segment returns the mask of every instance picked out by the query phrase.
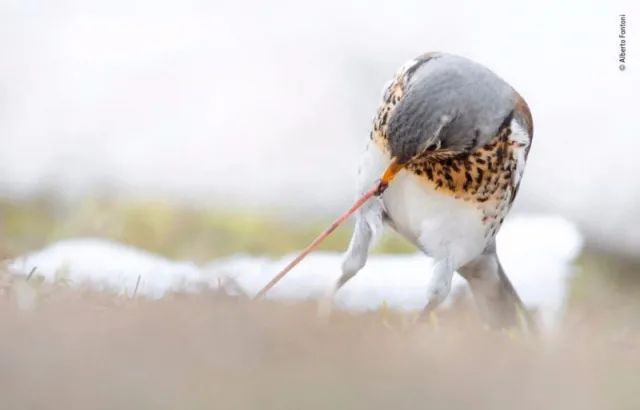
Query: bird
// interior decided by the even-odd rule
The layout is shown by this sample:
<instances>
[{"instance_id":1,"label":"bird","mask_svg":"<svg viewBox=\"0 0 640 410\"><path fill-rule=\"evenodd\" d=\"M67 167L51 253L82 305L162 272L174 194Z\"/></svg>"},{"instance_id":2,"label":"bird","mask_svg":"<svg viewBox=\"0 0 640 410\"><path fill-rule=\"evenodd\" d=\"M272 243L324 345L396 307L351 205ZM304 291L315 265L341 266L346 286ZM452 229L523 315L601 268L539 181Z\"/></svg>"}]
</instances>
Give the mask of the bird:
<instances>
[{"instance_id":1,"label":"bird","mask_svg":"<svg viewBox=\"0 0 640 410\"><path fill-rule=\"evenodd\" d=\"M465 57L441 52L430 52L419 56L402 65L385 87L358 170L357 194L361 195L380 178L385 169L394 168L395 179L381 193L358 210L351 240L342 260L342 272L332 291L332 296L365 266L368 254L384 225L389 226L434 261L426 292L422 317L426 317L445 300L450 292L453 274L457 271L468 283L480 315L490 327L507 328L521 325L525 314L527 326L534 326L520 297L508 278L497 255L496 236L516 197L526 164L533 136L533 120L527 103L514 88L488 68Z\"/></svg>"}]
</instances>

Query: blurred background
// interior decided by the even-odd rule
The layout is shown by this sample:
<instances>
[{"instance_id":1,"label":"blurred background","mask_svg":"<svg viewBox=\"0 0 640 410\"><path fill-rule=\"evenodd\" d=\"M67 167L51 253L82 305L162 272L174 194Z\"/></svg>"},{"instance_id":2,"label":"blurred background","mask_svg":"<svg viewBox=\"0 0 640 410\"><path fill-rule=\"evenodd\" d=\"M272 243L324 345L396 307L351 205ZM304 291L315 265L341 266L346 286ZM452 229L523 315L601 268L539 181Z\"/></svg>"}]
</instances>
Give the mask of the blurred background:
<instances>
[{"instance_id":1,"label":"blurred background","mask_svg":"<svg viewBox=\"0 0 640 410\"><path fill-rule=\"evenodd\" d=\"M241 251L278 255L298 248L352 199L356 169L384 83L403 62L425 51L440 50L465 55L491 68L514 86L528 101L534 116L535 136L527 171L513 212L537 212L561 215L577 223L597 260L634 270L638 265L640 237L639 125L634 121L640 80L634 59L633 37L638 32L629 24L628 70L619 71L619 14L626 13L631 21L637 6L632 1L571 3L550 1L522 3L455 1L355 2L96 1L1 1L0 12L0 250L10 256L67 237L86 235L108 237L170 256L200 260ZM342 231L327 243L326 249L344 249L349 232ZM394 238L382 243L382 251L410 250Z\"/></svg>"},{"instance_id":2,"label":"blurred background","mask_svg":"<svg viewBox=\"0 0 640 410\"><path fill-rule=\"evenodd\" d=\"M640 8L636 0L566 2L432 1L342 1L0 0L0 323L0 392L9 408L415 408L419 402L435 409L638 408L640 352L640 127L637 122L640 81ZM501 235L509 274L529 280L523 290L556 300L567 297L566 313L555 339L529 339L525 332L487 332L464 299L422 329L408 313L391 311L385 300L376 312L338 312L329 324L319 323L313 303L252 303L217 279L217 291L187 296L181 293L188 281L215 282L210 272L231 266L251 274L257 287L286 259L276 259L300 249L353 200L356 171L384 85L402 63L426 51L445 51L466 56L492 69L523 94L533 112L535 134L527 168L514 209ZM376 255L371 280L390 293L394 282L389 270L405 272L418 303L425 266L409 255ZM118 283L120 293L108 294L69 288L67 258L77 258L84 279ZM304 266L310 278L337 272L338 254L314 254ZM69 238L101 238L141 249L136 251L109 242L77 241L39 253L29 267L20 256ZM143 298L148 277L181 291L156 301ZM375 251L379 254L416 252L396 235L387 234ZM324 250L343 251L351 231L342 227L322 245ZM619 70L620 14L626 14L627 70ZM571 237L542 231L549 217ZM49 283L37 277L50 262ZM23 269L22 276L10 274L11 261ZM220 259L241 252L249 259Z\"/></svg>"},{"instance_id":3,"label":"blurred background","mask_svg":"<svg viewBox=\"0 0 640 410\"><path fill-rule=\"evenodd\" d=\"M172 257L202 261L240 251L259 254L281 254L297 249L352 199L356 169L384 83L403 62L426 51L438 50L461 54L488 66L513 85L527 99L534 116L535 136L527 170L513 213L530 212L561 215L577 223L587 242L586 264L607 272L634 272L639 264L640 234L639 128L635 120L640 79L635 61L633 14L638 8L632 1L571 3L550 1L522 3L455 1L356 2L216 1L35 1L3 0L0 6L0 249L8 257L62 238L84 235L108 237ZM629 15L627 71L618 70L620 13ZM395 252L411 250L393 237L384 241L380 251ZM349 234L345 229L327 243L327 249L344 249Z\"/></svg>"}]
</instances>

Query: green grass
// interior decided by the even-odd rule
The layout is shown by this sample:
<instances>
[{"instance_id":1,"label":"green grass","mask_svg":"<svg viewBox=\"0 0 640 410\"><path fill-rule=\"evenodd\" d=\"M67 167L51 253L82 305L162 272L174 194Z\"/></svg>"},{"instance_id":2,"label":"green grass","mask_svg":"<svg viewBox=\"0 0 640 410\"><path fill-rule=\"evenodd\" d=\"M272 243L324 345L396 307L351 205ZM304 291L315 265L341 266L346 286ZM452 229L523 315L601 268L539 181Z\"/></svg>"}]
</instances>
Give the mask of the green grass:
<instances>
[{"instance_id":1,"label":"green grass","mask_svg":"<svg viewBox=\"0 0 640 410\"><path fill-rule=\"evenodd\" d=\"M331 222L331 218L319 218L312 220L286 219L269 212L190 207L161 201L118 201L102 198L89 198L77 203L64 205L56 201L44 199L19 202L0 199L0 249L11 255L38 248L57 240L83 236L102 237L125 243L173 258L186 259L201 262L214 258L241 252L259 255L277 256L298 250L311 240ZM339 251L346 249L350 235L351 221L339 229L322 244L320 249ZM390 234L384 236L375 251L388 253L409 252L415 250L397 235Z\"/></svg>"}]
</instances>

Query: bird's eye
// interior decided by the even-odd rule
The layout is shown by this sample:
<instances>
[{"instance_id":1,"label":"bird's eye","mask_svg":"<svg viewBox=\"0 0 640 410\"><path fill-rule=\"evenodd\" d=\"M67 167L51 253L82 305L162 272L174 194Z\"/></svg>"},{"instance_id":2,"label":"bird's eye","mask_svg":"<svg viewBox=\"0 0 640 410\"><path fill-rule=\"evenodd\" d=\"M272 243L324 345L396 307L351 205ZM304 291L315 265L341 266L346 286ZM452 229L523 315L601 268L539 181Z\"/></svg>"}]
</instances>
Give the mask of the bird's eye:
<instances>
[{"instance_id":1,"label":"bird's eye","mask_svg":"<svg viewBox=\"0 0 640 410\"><path fill-rule=\"evenodd\" d=\"M427 146L426 147L424 150L427 151L433 151L439 149L441 146L441 141L438 140L438 141L433 142Z\"/></svg>"}]
</instances>

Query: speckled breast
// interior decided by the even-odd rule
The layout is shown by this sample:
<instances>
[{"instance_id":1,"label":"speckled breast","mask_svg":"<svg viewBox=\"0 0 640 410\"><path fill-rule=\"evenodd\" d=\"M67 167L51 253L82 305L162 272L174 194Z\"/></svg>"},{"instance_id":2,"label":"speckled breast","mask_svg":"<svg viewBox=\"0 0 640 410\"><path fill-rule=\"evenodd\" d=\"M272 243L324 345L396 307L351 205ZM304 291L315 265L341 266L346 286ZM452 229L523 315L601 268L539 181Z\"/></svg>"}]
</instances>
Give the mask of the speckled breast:
<instances>
[{"instance_id":1,"label":"speckled breast","mask_svg":"<svg viewBox=\"0 0 640 410\"><path fill-rule=\"evenodd\" d=\"M487 223L488 229L487 235L491 236L495 235L511 205L516 193L524 164L519 162L525 161L523 152L528 144L516 138L511 138L512 132L511 127L505 127L486 145L468 154L461 154L442 159L434 158L427 156L417 158L406 165L406 169L415 174L425 184L427 189L432 189L454 197L458 199L476 204L483 212L483 222Z\"/></svg>"},{"instance_id":2,"label":"speckled breast","mask_svg":"<svg viewBox=\"0 0 640 410\"><path fill-rule=\"evenodd\" d=\"M476 205L482 211L483 221L487 227L486 237L495 236L515 197L523 171L530 142L530 134L514 119L510 117L487 144L467 152L452 153L436 150L414 158L405 165L405 169L413 174L425 185L425 189L430 189ZM400 70L386 88L382 103L375 116L370 138L375 145L390 155L389 139L387 133L387 123L395 107L403 98L412 65L408 64ZM522 101L527 112L526 104Z\"/></svg>"}]
</instances>

